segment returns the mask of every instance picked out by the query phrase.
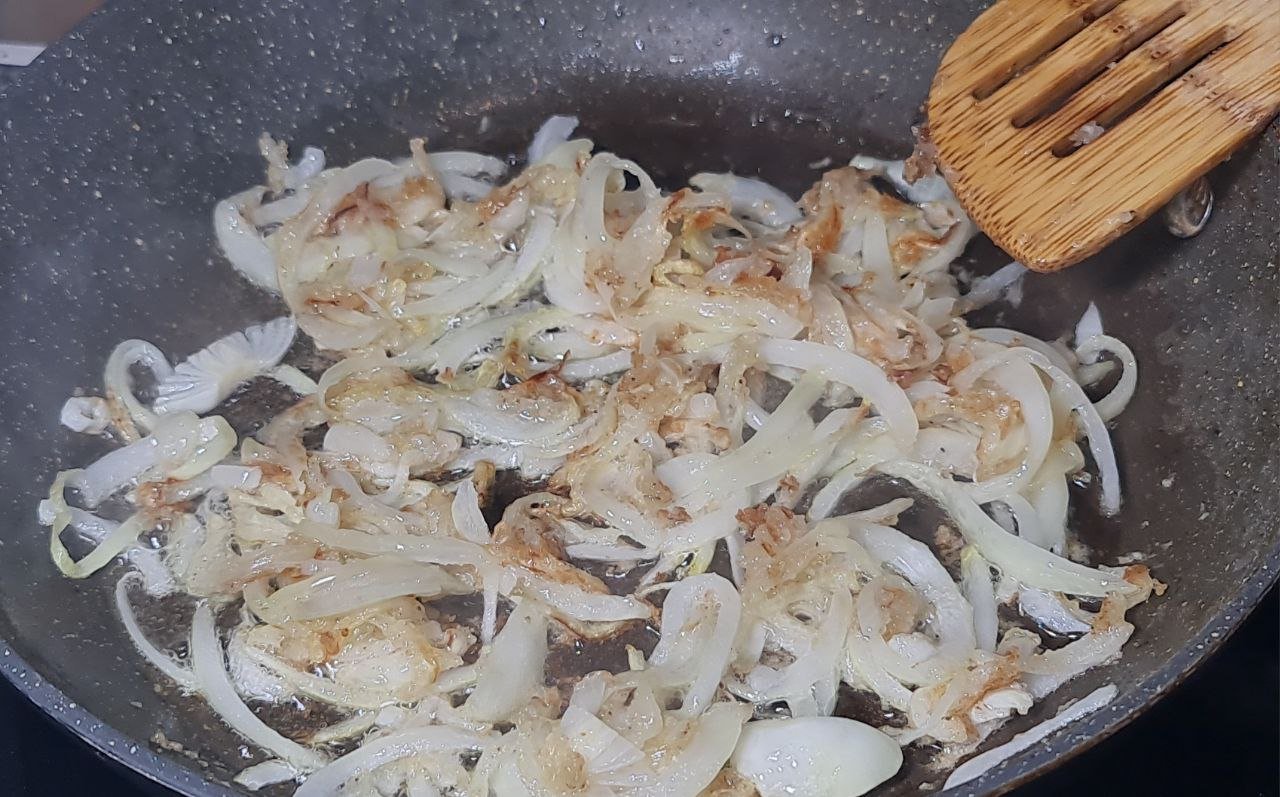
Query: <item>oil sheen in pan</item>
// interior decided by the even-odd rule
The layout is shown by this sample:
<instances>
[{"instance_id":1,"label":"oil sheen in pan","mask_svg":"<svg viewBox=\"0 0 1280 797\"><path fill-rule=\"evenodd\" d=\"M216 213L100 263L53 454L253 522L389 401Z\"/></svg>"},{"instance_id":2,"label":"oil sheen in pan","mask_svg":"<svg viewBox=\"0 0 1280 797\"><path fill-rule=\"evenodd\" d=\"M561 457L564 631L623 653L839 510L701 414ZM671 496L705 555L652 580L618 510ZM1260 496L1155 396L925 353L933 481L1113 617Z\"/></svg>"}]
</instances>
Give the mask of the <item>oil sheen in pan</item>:
<instances>
[{"instance_id":1,"label":"oil sheen in pan","mask_svg":"<svg viewBox=\"0 0 1280 797\"><path fill-rule=\"evenodd\" d=\"M648 657L658 641L659 630L645 621L622 622L605 637L587 638L556 622L550 631L545 684L558 690L563 708L577 679L593 671L623 672L629 668L629 647ZM889 478L873 477L843 495L833 514L850 513L878 506L899 497L911 498L915 503L900 516L897 528L930 547L954 579L959 579L959 545L953 545L949 519L939 506L904 483ZM160 646L184 657L194 600L183 594L155 600L135 592L130 598L146 635ZM288 737L301 741L349 717L349 713L301 695L277 702L249 701L257 714ZM272 380L260 379L235 392L218 410L241 435L252 434L295 401L295 396ZM907 717L883 704L875 694L840 683L834 714L876 726L905 727ZM545 481L526 481L512 471L498 471L489 503L483 508L487 523L496 526L506 508L518 499L546 488ZM648 561L632 566L569 559L575 565L599 579L616 595L631 594L653 563ZM467 626L478 634L483 603L476 594L423 601L434 620ZM1006 607L1001 607L1001 630L1017 625L1039 632L1047 648L1058 647L1071 640ZM287 359L317 378L330 363L302 336ZM937 766L934 747L917 745L907 751L911 766ZM158 692L176 702L191 702L160 674L149 671ZM722 542L707 569L727 578L731 577L727 552ZM219 616L219 626L228 631L240 621L241 603L225 606ZM319 448L326 426L310 429L302 438L309 449ZM780 382L765 390L765 406L775 406L786 390ZM788 715L784 704L758 707L756 715L763 718ZM157 732L152 743L182 752L184 745ZM500 597L496 625L500 630L511 610L511 604ZM1089 549L1071 533L1073 558L1088 557ZM330 746L336 753L355 748L354 740L337 741ZM478 642L463 655L464 663L474 663L481 650ZM645 596L660 609L664 592L657 589ZM819 482L801 499L796 509L804 511ZM1073 507L1089 503L1085 496L1076 496Z\"/></svg>"}]
</instances>

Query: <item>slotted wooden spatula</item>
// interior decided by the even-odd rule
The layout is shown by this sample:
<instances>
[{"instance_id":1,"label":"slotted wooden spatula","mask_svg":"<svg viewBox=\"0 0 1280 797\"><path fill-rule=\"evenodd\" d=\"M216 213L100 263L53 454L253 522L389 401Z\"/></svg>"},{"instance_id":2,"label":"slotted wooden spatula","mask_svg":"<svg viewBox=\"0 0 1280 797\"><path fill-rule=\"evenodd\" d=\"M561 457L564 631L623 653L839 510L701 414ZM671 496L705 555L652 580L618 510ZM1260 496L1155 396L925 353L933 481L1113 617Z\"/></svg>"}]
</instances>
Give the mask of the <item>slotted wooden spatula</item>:
<instances>
[{"instance_id":1,"label":"slotted wooden spatula","mask_svg":"<svg viewBox=\"0 0 1280 797\"><path fill-rule=\"evenodd\" d=\"M980 228L1006 251L1033 270L1055 271L1089 256L1142 221L1264 127L1280 108L1280 0L1000 0L973 23L946 54L934 81L928 103L929 128L942 172Z\"/></svg>"}]
</instances>

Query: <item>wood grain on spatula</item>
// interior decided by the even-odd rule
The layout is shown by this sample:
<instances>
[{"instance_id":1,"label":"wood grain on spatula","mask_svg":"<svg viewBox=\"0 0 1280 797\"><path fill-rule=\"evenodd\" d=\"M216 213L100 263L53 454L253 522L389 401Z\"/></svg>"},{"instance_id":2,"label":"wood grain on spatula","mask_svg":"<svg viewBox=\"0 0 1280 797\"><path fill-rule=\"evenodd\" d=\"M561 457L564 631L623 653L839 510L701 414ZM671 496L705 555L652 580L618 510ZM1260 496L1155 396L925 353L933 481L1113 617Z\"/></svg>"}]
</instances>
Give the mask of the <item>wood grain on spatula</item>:
<instances>
[{"instance_id":1,"label":"wood grain on spatula","mask_svg":"<svg viewBox=\"0 0 1280 797\"><path fill-rule=\"evenodd\" d=\"M1001 247L1033 270L1052 272L1084 259L1144 220L1260 130L1280 109L1280 0L1002 0L981 15L948 51L934 80L928 103L929 129L943 173L976 223Z\"/></svg>"}]
</instances>

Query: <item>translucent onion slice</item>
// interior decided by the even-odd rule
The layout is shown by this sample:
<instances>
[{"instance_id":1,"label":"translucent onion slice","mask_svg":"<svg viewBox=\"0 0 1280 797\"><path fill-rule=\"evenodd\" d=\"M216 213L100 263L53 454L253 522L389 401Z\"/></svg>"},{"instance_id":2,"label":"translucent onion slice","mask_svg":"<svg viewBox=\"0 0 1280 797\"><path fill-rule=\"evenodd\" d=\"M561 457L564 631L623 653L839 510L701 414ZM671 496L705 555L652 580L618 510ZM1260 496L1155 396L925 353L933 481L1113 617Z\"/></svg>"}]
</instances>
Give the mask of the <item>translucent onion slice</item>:
<instances>
[{"instance_id":1,"label":"translucent onion slice","mask_svg":"<svg viewBox=\"0 0 1280 797\"><path fill-rule=\"evenodd\" d=\"M269 786L287 782L295 779L298 775L298 771L288 762L277 759L271 759L246 768L236 775L233 780L251 791L256 791Z\"/></svg>"},{"instance_id":2,"label":"translucent onion slice","mask_svg":"<svg viewBox=\"0 0 1280 797\"><path fill-rule=\"evenodd\" d=\"M663 603L660 639L649 659L649 667L656 671L655 677L664 682L679 685L683 693L681 705L675 714L686 717L696 716L710 704L731 659L741 617L741 599L732 583L717 575L703 574L680 580L671 587Z\"/></svg>"},{"instance_id":3,"label":"translucent onion slice","mask_svg":"<svg viewBox=\"0 0 1280 797\"><path fill-rule=\"evenodd\" d=\"M327 763L326 758L318 753L286 738L268 726L240 699L227 673L222 645L219 640L213 613L206 602L197 606L193 619L190 652L195 685L205 697L211 707L232 729L257 746L272 753L302 772L318 770Z\"/></svg>"},{"instance_id":4,"label":"translucent onion slice","mask_svg":"<svg viewBox=\"0 0 1280 797\"><path fill-rule=\"evenodd\" d=\"M455 759L469 751L482 750L488 743L484 737L451 726L437 725L395 732L367 741L354 751L313 772L294 793L294 797L330 797L341 793L344 784L394 762L412 756L448 756Z\"/></svg>"},{"instance_id":5,"label":"translucent onion slice","mask_svg":"<svg viewBox=\"0 0 1280 797\"><path fill-rule=\"evenodd\" d=\"M945 782L943 788L950 789L972 781L1021 752L1035 745L1070 724L1104 707L1112 701L1119 692L1115 684L1109 684L1092 692L1085 697L1063 708L1053 717L1015 736L1008 742L979 754L966 761L952 772Z\"/></svg>"},{"instance_id":6,"label":"translucent onion slice","mask_svg":"<svg viewBox=\"0 0 1280 797\"><path fill-rule=\"evenodd\" d=\"M736 746L744 724L751 712L751 707L741 704L721 702L711 706L665 749L653 756L656 774L631 788L631 797L696 797L712 782L728 760Z\"/></svg>"},{"instance_id":7,"label":"translucent onion slice","mask_svg":"<svg viewBox=\"0 0 1280 797\"><path fill-rule=\"evenodd\" d=\"M468 717L487 722L503 721L528 703L542 685L548 648L547 643L548 622L545 613L535 601L524 601L512 613L488 650L483 652L476 665L476 686L463 707Z\"/></svg>"},{"instance_id":8,"label":"translucent onion slice","mask_svg":"<svg viewBox=\"0 0 1280 797\"><path fill-rule=\"evenodd\" d=\"M191 670L176 661L172 656L156 647L149 641L140 626L128 598L129 583L140 579L135 573L128 573L118 581L115 590L115 600L117 609L127 633L135 646L145 659L181 688L187 690L195 690L196 680Z\"/></svg>"},{"instance_id":9,"label":"translucent onion slice","mask_svg":"<svg viewBox=\"0 0 1280 797\"><path fill-rule=\"evenodd\" d=\"M184 411L202 413L210 411L228 397L239 386L275 367L290 348L298 326L292 316L285 316L220 338L175 367L171 373L159 380L156 390L158 394L152 406L157 414Z\"/></svg>"},{"instance_id":10,"label":"translucent onion slice","mask_svg":"<svg viewBox=\"0 0 1280 797\"><path fill-rule=\"evenodd\" d=\"M797 439L805 439L812 433L814 426L808 411L822 394L826 382L816 370L797 381L783 401L773 413L764 428L741 447L710 460L696 472L693 483L681 491L682 499L698 507L704 506L722 492L743 490L784 473L794 458L805 453L803 447L795 445Z\"/></svg>"},{"instance_id":11,"label":"translucent onion slice","mask_svg":"<svg viewBox=\"0 0 1280 797\"><path fill-rule=\"evenodd\" d=\"M961 553L961 589L966 599L973 609L976 647L989 652L995 651L998 634L998 608L989 564L973 546L966 546Z\"/></svg>"},{"instance_id":12,"label":"translucent onion slice","mask_svg":"<svg viewBox=\"0 0 1280 797\"><path fill-rule=\"evenodd\" d=\"M463 538L479 545L486 545L490 540L489 529L479 505L479 496L473 480L468 478L459 482L451 507L451 514L454 525Z\"/></svg>"},{"instance_id":13,"label":"translucent onion slice","mask_svg":"<svg viewBox=\"0 0 1280 797\"><path fill-rule=\"evenodd\" d=\"M400 534L389 534L377 535L346 529L341 529L312 521L304 521L295 526L298 533L331 548L359 553L367 556L398 555L413 561L444 565L494 565L494 561L481 547L471 542L455 538Z\"/></svg>"},{"instance_id":14,"label":"translucent onion slice","mask_svg":"<svg viewBox=\"0 0 1280 797\"><path fill-rule=\"evenodd\" d=\"M579 123L578 116L552 115L539 128L532 139L527 152L526 158L528 165L536 165L542 162L558 147L569 140Z\"/></svg>"},{"instance_id":15,"label":"translucent onion slice","mask_svg":"<svg viewBox=\"0 0 1280 797\"><path fill-rule=\"evenodd\" d=\"M271 250L247 215L260 204L266 190L259 185L217 203L213 213L213 224L218 244L223 253L238 272L256 286L272 293L279 292L276 270L276 262Z\"/></svg>"},{"instance_id":16,"label":"translucent onion slice","mask_svg":"<svg viewBox=\"0 0 1280 797\"><path fill-rule=\"evenodd\" d=\"M913 585L933 608L931 628L939 639L939 654L958 661L963 660L976 645L972 608L946 570L927 546L896 529L876 524L862 523L851 523L851 534L873 558L900 575Z\"/></svg>"},{"instance_id":17,"label":"translucent onion slice","mask_svg":"<svg viewBox=\"0 0 1280 797\"><path fill-rule=\"evenodd\" d=\"M191 479L216 465L232 451L238 441L236 434L222 417L216 416L201 419L190 413L179 413L157 422L152 434L125 447L110 452L69 478L68 485L78 490L85 505L91 509L128 484L144 477L165 478L179 480Z\"/></svg>"},{"instance_id":18,"label":"translucent onion slice","mask_svg":"<svg viewBox=\"0 0 1280 797\"><path fill-rule=\"evenodd\" d=\"M1135 393L1138 376L1138 368L1135 355L1125 343L1113 337L1099 334L1085 340L1077 345L1076 353L1083 363L1094 362L1103 352L1112 354L1118 359L1122 367L1121 375L1113 389L1095 404L1099 416L1106 422L1118 417L1124 410Z\"/></svg>"},{"instance_id":19,"label":"translucent onion slice","mask_svg":"<svg viewBox=\"0 0 1280 797\"><path fill-rule=\"evenodd\" d=\"M271 595L256 612L267 622L278 625L345 614L401 596L413 596L430 599L447 594L469 594L473 589L440 567L402 559L393 555L353 561L328 569L320 575L290 584Z\"/></svg>"},{"instance_id":20,"label":"translucent onion slice","mask_svg":"<svg viewBox=\"0 0 1280 797\"><path fill-rule=\"evenodd\" d=\"M1092 632L1056 650L1047 650L1033 656L1023 663L1023 681L1034 698L1039 699L1045 697L1063 684L1088 670L1108 662L1119 656L1123 646L1134 632L1134 626L1126 622L1120 622L1102 630Z\"/></svg>"},{"instance_id":21,"label":"translucent onion slice","mask_svg":"<svg viewBox=\"0 0 1280 797\"><path fill-rule=\"evenodd\" d=\"M593 714L571 702L560 719L560 728L572 748L583 758L588 773L593 776L625 769L641 762L644 757L643 751Z\"/></svg>"},{"instance_id":22,"label":"translucent onion slice","mask_svg":"<svg viewBox=\"0 0 1280 797\"><path fill-rule=\"evenodd\" d=\"M700 190L724 193L730 198L732 212L736 215L770 227L786 227L801 221L801 213L795 202L785 193L762 180L728 173L699 173L690 178L689 183Z\"/></svg>"},{"instance_id":23,"label":"translucent onion slice","mask_svg":"<svg viewBox=\"0 0 1280 797\"><path fill-rule=\"evenodd\" d=\"M50 526L50 551L54 564L65 576L78 579L85 578L103 568L133 543L147 527L142 514L136 514L119 524L99 518L85 511L70 507L66 504L64 492L68 481L74 478L81 472L70 470L59 473L50 488L49 498L41 503L39 510L40 521ZM74 559L60 539L64 529L74 524L81 526L87 524L95 527L98 543L91 552L78 561Z\"/></svg>"},{"instance_id":24,"label":"translucent onion slice","mask_svg":"<svg viewBox=\"0 0 1280 797\"><path fill-rule=\"evenodd\" d=\"M163 353L157 347L146 341L133 339L121 342L113 349L104 369L104 387L108 400L115 398L122 402L132 421L144 433L154 427L158 417L138 399L134 393L131 369L140 366L147 369L158 382L171 374L173 368Z\"/></svg>"},{"instance_id":25,"label":"translucent onion slice","mask_svg":"<svg viewBox=\"0 0 1280 797\"><path fill-rule=\"evenodd\" d=\"M997 300L1017 284L1026 274L1028 269L1020 263L1012 262L1002 267L995 272L975 281L968 292L963 297L957 308L959 313L966 314L986 306Z\"/></svg>"},{"instance_id":26,"label":"translucent onion slice","mask_svg":"<svg viewBox=\"0 0 1280 797\"><path fill-rule=\"evenodd\" d=\"M896 774L903 762L902 750L893 739L872 727L850 719L835 717L807 717L750 722L743 729L730 761L734 770L752 782L762 797L791 797L796 794L811 797L858 797Z\"/></svg>"},{"instance_id":27,"label":"translucent onion slice","mask_svg":"<svg viewBox=\"0 0 1280 797\"><path fill-rule=\"evenodd\" d=\"M1018 604L1023 613L1035 621L1040 626L1056 634L1069 635L1089 633L1091 625L1072 614L1059 597L1047 591L1031 587L1022 587L1018 594Z\"/></svg>"},{"instance_id":28,"label":"translucent onion slice","mask_svg":"<svg viewBox=\"0 0 1280 797\"><path fill-rule=\"evenodd\" d=\"M1102 597L1113 592L1130 592L1137 588L1120 577L1064 559L1006 531L983 512L962 486L937 474L933 469L915 463L895 461L878 465L878 470L887 475L906 480L943 508L955 522L958 530L993 565L1006 575L1030 585L1081 596Z\"/></svg>"},{"instance_id":29,"label":"translucent onion slice","mask_svg":"<svg viewBox=\"0 0 1280 797\"><path fill-rule=\"evenodd\" d=\"M92 396L73 396L66 401L61 409L59 418L62 425L73 431L86 434L101 434L111 423L109 406L105 399Z\"/></svg>"},{"instance_id":30,"label":"translucent onion slice","mask_svg":"<svg viewBox=\"0 0 1280 797\"><path fill-rule=\"evenodd\" d=\"M875 364L857 355L829 346L803 341L764 339L759 344L758 352L760 360L769 364L821 372L831 380L849 386L888 421L890 432L902 448L907 449L913 444L919 428L917 416L904 391Z\"/></svg>"},{"instance_id":31,"label":"translucent onion slice","mask_svg":"<svg viewBox=\"0 0 1280 797\"><path fill-rule=\"evenodd\" d=\"M1104 327L1099 309L1095 303L1091 301L1078 322L1074 332L1074 338L1077 348L1082 344L1087 341L1104 334Z\"/></svg>"},{"instance_id":32,"label":"translucent onion slice","mask_svg":"<svg viewBox=\"0 0 1280 797\"><path fill-rule=\"evenodd\" d=\"M528 571L520 570L519 581L524 590L537 598L562 616L585 622L612 622L651 618L653 611L647 604L633 597L588 591L575 585L562 583L545 578Z\"/></svg>"}]
</instances>

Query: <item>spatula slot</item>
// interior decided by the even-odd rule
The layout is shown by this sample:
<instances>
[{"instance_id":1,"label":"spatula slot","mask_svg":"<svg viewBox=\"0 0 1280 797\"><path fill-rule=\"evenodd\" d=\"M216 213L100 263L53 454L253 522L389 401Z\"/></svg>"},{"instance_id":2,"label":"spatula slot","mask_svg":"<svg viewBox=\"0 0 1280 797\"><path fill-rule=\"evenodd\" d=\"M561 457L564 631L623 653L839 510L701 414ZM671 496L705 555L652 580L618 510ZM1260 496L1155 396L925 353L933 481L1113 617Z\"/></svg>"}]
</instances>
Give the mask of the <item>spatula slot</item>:
<instances>
[{"instance_id":1,"label":"spatula slot","mask_svg":"<svg viewBox=\"0 0 1280 797\"><path fill-rule=\"evenodd\" d=\"M1149 15L1135 15L1123 4L1090 26L1089 33L1096 31L1096 44L1081 59L1072 61L1056 78L1048 91L1030 97L1012 116L1011 123L1016 128L1024 128L1049 115L1060 108L1078 91L1099 76L1112 65L1142 46L1184 16L1185 12L1180 4L1169 5ZM1050 68L1049 63L1043 63L1040 68Z\"/></svg>"},{"instance_id":2,"label":"spatula slot","mask_svg":"<svg viewBox=\"0 0 1280 797\"><path fill-rule=\"evenodd\" d=\"M1233 37L1226 29L1219 29L1195 44L1193 48L1177 53L1170 61L1166 78L1152 85L1144 91L1130 95L1103 110L1089 124L1102 129L1090 134L1076 131L1053 146L1051 150L1056 157L1067 157L1100 137L1126 119L1138 113L1162 92L1183 78L1200 64L1227 45ZM1152 57L1150 53L1134 52L1128 58Z\"/></svg>"},{"instance_id":3,"label":"spatula slot","mask_svg":"<svg viewBox=\"0 0 1280 797\"><path fill-rule=\"evenodd\" d=\"M972 95L975 99L982 100L987 98L1053 52L1091 24L1120 4L1121 0L1074 0L1072 11L1065 16L1039 26L1034 34L1010 46L1020 48L1000 60L991 72L976 82Z\"/></svg>"}]
</instances>

